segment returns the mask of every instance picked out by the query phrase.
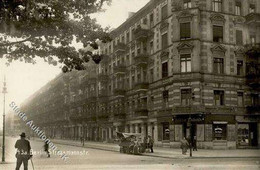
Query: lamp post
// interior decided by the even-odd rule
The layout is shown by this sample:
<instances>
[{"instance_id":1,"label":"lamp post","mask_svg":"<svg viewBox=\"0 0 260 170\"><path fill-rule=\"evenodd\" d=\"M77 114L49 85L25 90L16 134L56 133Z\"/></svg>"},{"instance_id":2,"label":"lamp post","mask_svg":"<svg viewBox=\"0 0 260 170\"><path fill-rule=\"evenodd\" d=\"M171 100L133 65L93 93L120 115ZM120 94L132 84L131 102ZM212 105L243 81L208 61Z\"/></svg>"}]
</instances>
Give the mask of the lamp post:
<instances>
[{"instance_id":1,"label":"lamp post","mask_svg":"<svg viewBox=\"0 0 260 170\"><path fill-rule=\"evenodd\" d=\"M3 91L2 92L4 96L3 103L3 138L2 153L2 162L5 162L5 95L7 92L6 84L5 80L5 76L4 79L3 86L4 84L3 89Z\"/></svg>"}]
</instances>

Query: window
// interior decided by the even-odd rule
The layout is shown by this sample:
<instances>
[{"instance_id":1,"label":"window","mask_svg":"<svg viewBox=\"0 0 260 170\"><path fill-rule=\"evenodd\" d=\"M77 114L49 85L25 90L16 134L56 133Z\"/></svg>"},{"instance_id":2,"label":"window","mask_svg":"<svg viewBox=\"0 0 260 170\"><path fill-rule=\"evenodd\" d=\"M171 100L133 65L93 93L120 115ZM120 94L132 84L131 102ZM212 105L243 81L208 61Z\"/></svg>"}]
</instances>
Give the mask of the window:
<instances>
[{"instance_id":1,"label":"window","mask_svg":"<svg viewBox=\"0 0 260 170\"><path fill-rule=\"evenodd\" d=\"M251 98L252 106L259 106L260 103L258 102L260 101L259 98L259 94L251 94Z\"/></svg>"},{"instance_id":2,"label":"window","mask_svg":"<svg viewBox=\"0 0 260 170\"><path fill-rule=\"evenodd\" d=\"M162 96L163 94L163 98L164 102L168 102L169 95L169 91L168 90L164 90Z\"/></svg>"},{"instance_id":3,"label":"window","mask_svg":"<svg viewBox=\"0 0 260 170\"><path fill-rule=\"evenodd\" d=\"M256 37L254 35L250 35L251 44L254 45L255 45L256 41Z\"/></svg>"},{"instance_id":4,"label":"window","mask_svg":"<svg viewBox=\"0 0 260 170\"><path fill-rule=\"evenodd\" d=\"M162 122L163 129L162 127L163 131L163 140L170 140L170 135L169 122L164 122L163 124Z\"/></svg>"},{"instance_id":5,"label":"window","mask_svg":"<svg viewBox=\"0 0 260 170\"><path fill-rule=\"evenodd\" d=\"M151 13L149 19L150 17L150 23L153 27L154 21L154 17L153 13Z\"/></svg>"},{"instance_id":6,"label":"window","mask_svg":"<svg viewBox=\"0 0 260 170\"><path fill-rule=\"evenodd\" d=\"M183 5L184 9L191 8L191 0L184 0Z\"/></svg>"},{"instance_id":7,"label":"window","mask_svg":"<svg viewBox=\"0 0 260 170\"><path fill-rule=\"evenodd\" d=\"M223 26L219 26L213 25L213 42L223 42Z\"/></svg>"},{"instance_id":8,"label":"window","mask_svg":"<svg viewBox=\"0 0 260 170\"><path fill-rule=\"evenodd\" d=\"M243 45L243 35L241 30L236 30L236 44L239 45Z\"/></svg>"},{"instance_id":9,"label":"window","mask_svg":"<svg viewBox=\"0 0 260 170\"><path fill-rule=\"evenodd\" d=\"M225 122L220 122L218 123L214 123L213 126L213 130L214 140L226 140L227 138L227 123Z\"/></svg>"},{"instance_id":10,"label":"window","mask_svg":"<svg viewBox=\"0 0 260 170\"><path fill-rule=\"evenodd\" d=\"M243 97L243 92L237 92L237 96L238 106L242 107L244 105L243 102L244 104Z\"/></svg>"},{"instance_id":11,"label":"window","mask_svg":"<svg viewBox=\"0 0 260 170\"><path fill-rule=\"evenodd\" d=\"M191 89L182 89L181 92L181 105L190 105L191 97Z\"/></svg>"},{"instance_id":12,"label":"window","mask_svg":"<svg viewBox=\"0 0 260 170\"><path fill-rule=\"evenodd\" d=\"M221 12L222 10L222 0L213 0L212 4L213 3L212 5L213 9L213 11L217 12Z\"/></svg>"},{"instance_id":13,"label":"window","mask_svg":"<svg viewBox=\"0 0 260 170\"><path fill-rule=\"evenodd\" d=\"M168 15L168 12L167 5L166 5L161 8L162 20L166 19Z\"/></svg>"},{"instance_id":14,"label":"window","mask_svg":"<svg viewBox=\"0 0 260 170\"><path fill-rule=\"evenodd\" d=\"M243 61L241 60L237 60L237 75L243 75Z\"/></svg>"},{"instance_id":15,"label":"window","mask_svg":"<svg viewBox=\"0 0 260 170\"><path fill-rule=\"evenodd\" d=\"M147 18L144 18L143 20L143 24L146 25L147 23Z\"/></svg>"},{"instance_id":16,"label":"window","mask_svg":"<svg viewBox=\"0 0 260 170\"><path fill-rule=\"evenodd\" d=\"M162 49L163 49L167 48L168 44L168 34L166 33L162 35Z\"/></svg>"},{"instance_id":17,"label":"window","mask_svg":"<svg viewBox=\"0 0 260 170\"><path fill-rule=\"evenodd\" d=\"M153 54L153 41L151 41L150 44L150 53Z\"/></svg>"},{"instance_id":18,"label":"window","mask_svg":"<svg viewBox=\"0 0 260 170\"><path fill-rule=\"evenodd\" d=\"M128 31L126 37L126 42L128 43L130 40L130 33Z\"/></svg>"},{"instance_id":19,"label":"window","mask_svg":"<svg viewBox=\"0 0 260 170\"><path fill-rule=\"evenodd\" d=\"M235 7L235 15L241 15L241 2L237 1Z\"/></svg>"},{"instance_id":20,"label":"window","mask_svg":"<svg viewBox=\"0 0 260 170\"><path fill-rule=\"evenodd\" d=\"M168 77L168 62L164 62L166 63L162 63L162 78Z\"/></svg>"},{"instance_id":21,"label":"window","mask_svg":"<svg viewBox=\"0 0 260 170\"><path fill-rule=\"evenodd\" d=\"M152 69L154 68L150 69L150 82L153 82L154 80L154 69Z\"/></svg>"},{"instance_id":22,"label":"window","mask_svg":"<svg viewBox=\"0 0 260 170\"><path fill-rule=\"evenodd\" d=\"M190 39L191 37L191 29L190 22L186 23L180 23L180 38L181 40Z\"/></svg>"},{"instance_id":23,"label":"window","mask_svg":"<svg viewBox=\"0 0 260 170\"><path fill-rule=\"evenodd\" d=\"M191 55L189 54L182 54L180 58L181 62L180 65L181 63L181 72L191 72Z\"/></svg>"},{"instance_id":24,"label":"window","mask_svg":"<svg viewBox=\"0 0 260 170\"><path fill-rule=\"evenodd\" d=\"M254 4L250 4L249 9L249 13L255 13L255 5Z\"/></svg>"},{"instance_id":25,"label":"window","mask_svg":"<svg viewBox=\"0 0 260 170\"><path fill-rule=\"evenodd\" d=\"M213 71L214 73L219 74L224 74L224 63L223 58L214 58Z\"/></svg>"},{"instance_id":26,"label":"window","mask_svg":"<svg viewBox=\"0 0 260 170\"><path fill-rule=\"evenodd\" d=\"M225 105L224 104L224 91L220 90L214 90L214 102L215 106Z\"/></svg>"}]
</instances>

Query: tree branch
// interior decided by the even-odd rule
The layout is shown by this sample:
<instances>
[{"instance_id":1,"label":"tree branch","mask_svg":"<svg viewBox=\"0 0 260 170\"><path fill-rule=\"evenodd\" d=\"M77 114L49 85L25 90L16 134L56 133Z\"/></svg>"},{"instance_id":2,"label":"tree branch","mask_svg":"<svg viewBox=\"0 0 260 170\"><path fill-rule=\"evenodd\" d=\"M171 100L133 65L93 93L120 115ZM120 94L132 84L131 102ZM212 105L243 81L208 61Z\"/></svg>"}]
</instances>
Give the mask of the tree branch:
<instances>
[{"instance_id":1,"label":"tree branch","mask_svg":"<svg viewBox=\"0 0 260 170\"><path fill-rule=\"evenodd\" d=\"M34 37L31 36L23 40L14 42L4 43L0 43L0 47L10 46L16 44L25 42L29 41Z\"/></svg>"}]
</instances>

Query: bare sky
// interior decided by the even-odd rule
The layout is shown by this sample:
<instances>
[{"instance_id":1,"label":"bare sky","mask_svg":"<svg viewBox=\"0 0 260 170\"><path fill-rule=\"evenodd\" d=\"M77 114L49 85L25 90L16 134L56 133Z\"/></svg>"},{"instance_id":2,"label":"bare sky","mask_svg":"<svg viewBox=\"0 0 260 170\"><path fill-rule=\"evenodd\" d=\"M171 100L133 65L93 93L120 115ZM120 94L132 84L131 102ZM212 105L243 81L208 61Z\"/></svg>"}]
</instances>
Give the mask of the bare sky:
<instances>
[{"instance_id":1,"label":"bare sky","mask_svg":"<svg viewBox=\"0 0 260 170\"><path fill-rule=\"evenodd\" d=\"M52 66L40 60L34 65L21 62L13 62L10 66L6 67L4 59L0 59L0 92L2 92L4 75L6 75L7 87L8 93L6 96L6 114L9 110L9 103L13 101L18 105L19 105L27 98L51 80L61 72L61 69L57 66ZM146 4L150 0L113 0L111 6L105 6L106 11L95 15L95 17L100 24L104 27L109 26L112 28L116 28L126 20L128 16L128 12L136 12ZM0 127L2 130L2 123L3 101L3 95L4 94L0 93Z\"/></svg>"}]
</instances>

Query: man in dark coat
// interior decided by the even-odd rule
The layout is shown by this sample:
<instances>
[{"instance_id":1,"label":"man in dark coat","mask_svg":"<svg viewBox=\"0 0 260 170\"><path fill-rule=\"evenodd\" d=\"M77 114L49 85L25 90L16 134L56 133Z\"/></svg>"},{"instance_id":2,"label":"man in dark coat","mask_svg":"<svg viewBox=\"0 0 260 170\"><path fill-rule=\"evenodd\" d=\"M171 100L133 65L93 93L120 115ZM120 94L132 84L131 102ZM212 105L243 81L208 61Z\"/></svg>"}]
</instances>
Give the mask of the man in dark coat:
<instances>
[{"instance_id":1,"label":"man in dark coat","mask_svg":"<svg viewBox=\"0 0 260 170\"><path fill-rule=\"evenodd\" d=\"M154 141L150 135L148 137L148 145L150 149L151 153L153 153L153 147Z\"/></svg>"},{"instance_id":2,"label":"man in dark coat","mask_svg":"<svg viewBox=\"0 0 260 170\"><path fill-rule=\"evenodd\" d=\"M26 136L24 132L20 134L21 139L17 140L15 146L15 147L17 150L16 157L17 159L16 170L19 170L22 163L23 163L24 167L24 170L28 170L28 161L32 156L30 152L31 152L31 148L30 143L29 141L25 139Z\"/></svg>"},{"instance_id":3,"label":"man in dark coat","mask_svg":"<svg viewBox=\"0 0 260 170\"><path fill-rule=\"evenodd\" d=\"M50 158L49 147L49 143L48 145L47 141L45 141L44 148L44 150L47 154L48 158Z\"/></svg>"}]
</instances>

